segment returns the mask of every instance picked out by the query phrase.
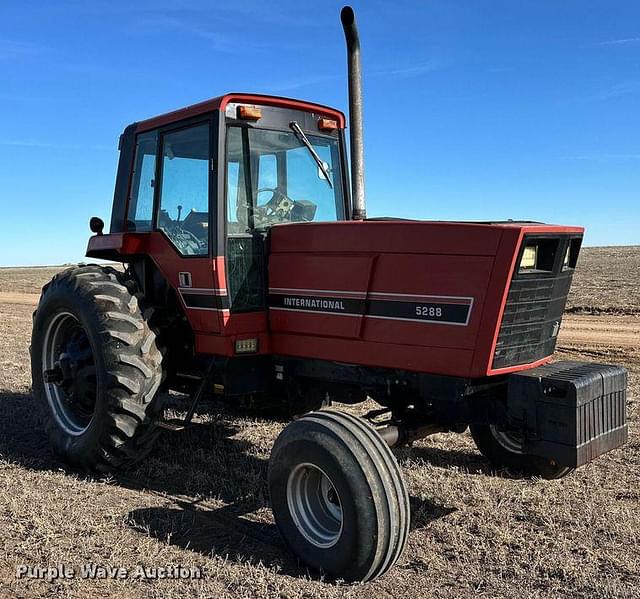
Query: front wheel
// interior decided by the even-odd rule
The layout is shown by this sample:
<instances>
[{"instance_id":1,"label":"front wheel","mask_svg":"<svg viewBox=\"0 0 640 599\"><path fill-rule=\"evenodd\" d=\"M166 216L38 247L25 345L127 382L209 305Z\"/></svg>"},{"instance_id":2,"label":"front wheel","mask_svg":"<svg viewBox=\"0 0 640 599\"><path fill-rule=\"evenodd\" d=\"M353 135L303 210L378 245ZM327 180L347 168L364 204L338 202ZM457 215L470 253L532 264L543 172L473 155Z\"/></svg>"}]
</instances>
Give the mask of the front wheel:
<instances>
[{"instance_id":1,"label":"front wheel","mask_svg":"<svg viewBox=\"0 0 640 599\"><path fill-rule=\"evenodd\" d=\"M573 472L574 468L559 465L551 460L541 457L529 455L524 452L524 440L513 432L501 430L494 425L470 425L470 432L479 451L495 466L504 467L523 472L546 479L559 479Z\"/></svg>"},{"instance_id":2,"label":"front wheel","mask_svg":"<svg viewBox=\"0 0 640 599\"><path fill-rule=\"evenodd\" d=\"M408 494L398 465L388 446L371 426L360 418L338 411L324 410L307 414L287 426L275 442L269 462L269 486L274 518L284 539L295 554L309 566L335 577L351 581L372 580L387 571L399 558L406 543L410 524L410 512Z\"/></svg>"}]
</instances>

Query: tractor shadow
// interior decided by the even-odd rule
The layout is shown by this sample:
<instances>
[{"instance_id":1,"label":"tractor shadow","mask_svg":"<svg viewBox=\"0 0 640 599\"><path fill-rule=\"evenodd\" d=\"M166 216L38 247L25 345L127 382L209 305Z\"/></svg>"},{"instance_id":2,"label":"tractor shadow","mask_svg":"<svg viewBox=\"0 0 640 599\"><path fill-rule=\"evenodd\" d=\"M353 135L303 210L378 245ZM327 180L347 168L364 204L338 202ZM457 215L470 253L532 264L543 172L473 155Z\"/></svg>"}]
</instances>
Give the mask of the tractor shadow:
<instances>
[{"instance_id":1,"label":"tractor shadow","mask_svg":"<svg viewBox=\"0 0 640 599\"><path fill-rule=\"evenodd\" d=\"M259 563L270 568L274 568L282 574L297 577L310 575L288 550L273 523L251 520L246 516L254 511L253 506L244 504L232 504L216 509L199 507L196 502L185 502L173 501L179 507L152 507L133 510L127 514L125 522L134 530L143 535L151 537L162 543L200 554L207 558L218 556L226 560L242 563Z\"/></svg>"},{"instance_id":2,"label":"tractor shadow","mask_svg":"<svg viewBox=\"0 0 640 599\"><path fill-rule=\"evenodd\" d=\"M401 462L408 459L418 460L423 461L434 467L445 469L457 468L466 473L490 476L495 475L495 471L482 455L476 451L468 451L457 449L444 449L440 447L427 446L423 445L415 445L411 447L404 447L394 451L394 453Z\"/></svg>"},{"instance_id":3,"label":"tractor shadow","mask_svg":"<svg viewBox=\"0 0 640 599\"><path fill-rule=\"evenodd\" d=\"M49 471L64 470L68 468L54 454L44 432L38 423L34 411L34 400L30 393L14 393L7 391L0 391L0 454L0 458L9 462L34 471Z\"/></svg>"},{"instance_id":4,"label":"tractor shadow","mask_svg":"<svg viewBox=\"0 0 640 599\"><path fill-rule=\"evenodd\" d=\"M432 466L448 470L456 469L465 474L513 480L531 479L531 475L525 472L514 469L496 467L487 461L479 451L468 451L456 449L444 449L440 447L426 446L412 446L414 447L396 449L394 453L401 464L407 459L420 460Z\"/></svg>"},{"instance_id":5,"label":"tractor shadow","mask_svg":"<svg viewBox=\"0 0 640 599\"><path fill-rule=\"evenodd\" d=\"M202 508L195 502L177 502L178 508L156 507L136 509L128 513L126 519L127 524L141 534L150 536L160 542L198 553L206 557L216 556L241 563L259 563L269 568L274 568L281 574L293 577L308 577L318 580L319 574L309 570L289 551L273 522L256 521L246 518L254 506L233 504L216 509ZM457 510L439 505L427 500L411 497L412 520L411 531L427 527L432 522Z\"/></svg>"}]
</instances>

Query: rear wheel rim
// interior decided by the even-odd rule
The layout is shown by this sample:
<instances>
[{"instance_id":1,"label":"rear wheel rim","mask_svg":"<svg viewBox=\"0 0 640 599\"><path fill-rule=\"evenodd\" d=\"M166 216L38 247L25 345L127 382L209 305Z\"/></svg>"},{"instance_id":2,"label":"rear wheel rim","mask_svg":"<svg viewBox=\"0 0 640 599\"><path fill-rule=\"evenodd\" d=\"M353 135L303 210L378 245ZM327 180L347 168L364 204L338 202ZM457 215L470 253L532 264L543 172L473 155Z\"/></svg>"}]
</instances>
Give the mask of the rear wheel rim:
<instances>
[{"instance_id":1,"label":"rear wheel rim","mask_svg":"<svg viewBox=\"0 0 640 599\"><path fill-rule=\"evenodd\" d=\"M46 328L42 352L43 381L45 394L53 415L58 425L69 435L78 436L85 432L94 416L97 393L96 371L93 351L86 332L77 317L68 312L60 312L52 317Z\"/></svg>"},{"instance_id":2,"label":"rear wheel rim","mask_svg":"<svg viewBox=\"0 0 640 599\"><path fill-rule=\"evenodd\" d=\"M496 441L506 450L515 454L523 454L524 440L521 435L517 435L516 433L504 431L497 428L493 425L490 425L491 432Z\"/></svg>"},{"instance_id":3,"label":"rear wheel rim","mask_svg":"<svg viewBox=\"0 0 640 599\"><path fill-rule=\"evenodd\" d=\"M342 532L343 524L343 517L342 504L336 489L331 480L323 470L311 463L304 463L296 466L289 475L287 485L287 500L289 511L296 527L302 536L314 546L325 549L331 547L337 543Z\"/></svg>"}]
</instances>

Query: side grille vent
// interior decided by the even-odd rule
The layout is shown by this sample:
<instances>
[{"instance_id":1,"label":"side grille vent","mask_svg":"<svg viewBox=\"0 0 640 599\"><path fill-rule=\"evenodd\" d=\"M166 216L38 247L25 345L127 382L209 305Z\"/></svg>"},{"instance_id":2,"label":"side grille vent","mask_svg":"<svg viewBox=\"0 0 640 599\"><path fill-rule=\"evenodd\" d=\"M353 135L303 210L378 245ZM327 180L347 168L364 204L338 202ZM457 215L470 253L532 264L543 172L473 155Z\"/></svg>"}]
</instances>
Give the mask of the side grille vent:
<instances>
[{"instance_id":1,"label":"side grille vent","mask_svg":"<svg viewBox=\"0 0 640 599\"><path fill-rule=\"evenodd\" d=\"M261 237L229 237L227 243L228 290L232 312L243 312L264 310L266 306L266 287L265 283L266 263L264 241Z\"/></svg>"},{"instance_id":2,"label":"side grille vent","mask_svg":"<svg viewBox=\"0 0 640 599\"><path fill-rule=\"evenodd\" d=\"M499 332L493 360L493 368L496 369L530 363L544 358L553 354L573 275L573 268L562 269L562 264L557 264L552 272L515 272L511 282ZM567 240L560 247L566 247Z\"/></svg>"}]
</instances>

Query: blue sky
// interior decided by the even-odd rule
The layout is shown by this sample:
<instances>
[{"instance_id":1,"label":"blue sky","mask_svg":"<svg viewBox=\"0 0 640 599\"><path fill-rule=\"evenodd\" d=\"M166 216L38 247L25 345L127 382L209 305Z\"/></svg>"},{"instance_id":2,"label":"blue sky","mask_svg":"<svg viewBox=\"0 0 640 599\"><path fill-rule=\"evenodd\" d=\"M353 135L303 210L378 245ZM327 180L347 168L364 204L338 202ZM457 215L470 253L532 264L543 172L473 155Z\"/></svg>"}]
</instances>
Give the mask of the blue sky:
<instances>
[{"instance_id":1,"label":"blue sky","mask_svg":"<svg viewBox=\"0 0 640 599\"><path fill-rule=\"evenodd\" d=\"M587 226L587 245L640 244L640 3L633 1L543 0L517 1L440 0L422 1L354 2L363 46L368 214L458 220L521 218ZM89 234L87 223L90 215L100 215L108 223L117 158L116 141L125 124L229 91L254 91L308 99L346 109L345 57L338 2L196 1L2 0L0 10L0 265L60 263L82 259Z\"/></svg>"}]
</instances>

